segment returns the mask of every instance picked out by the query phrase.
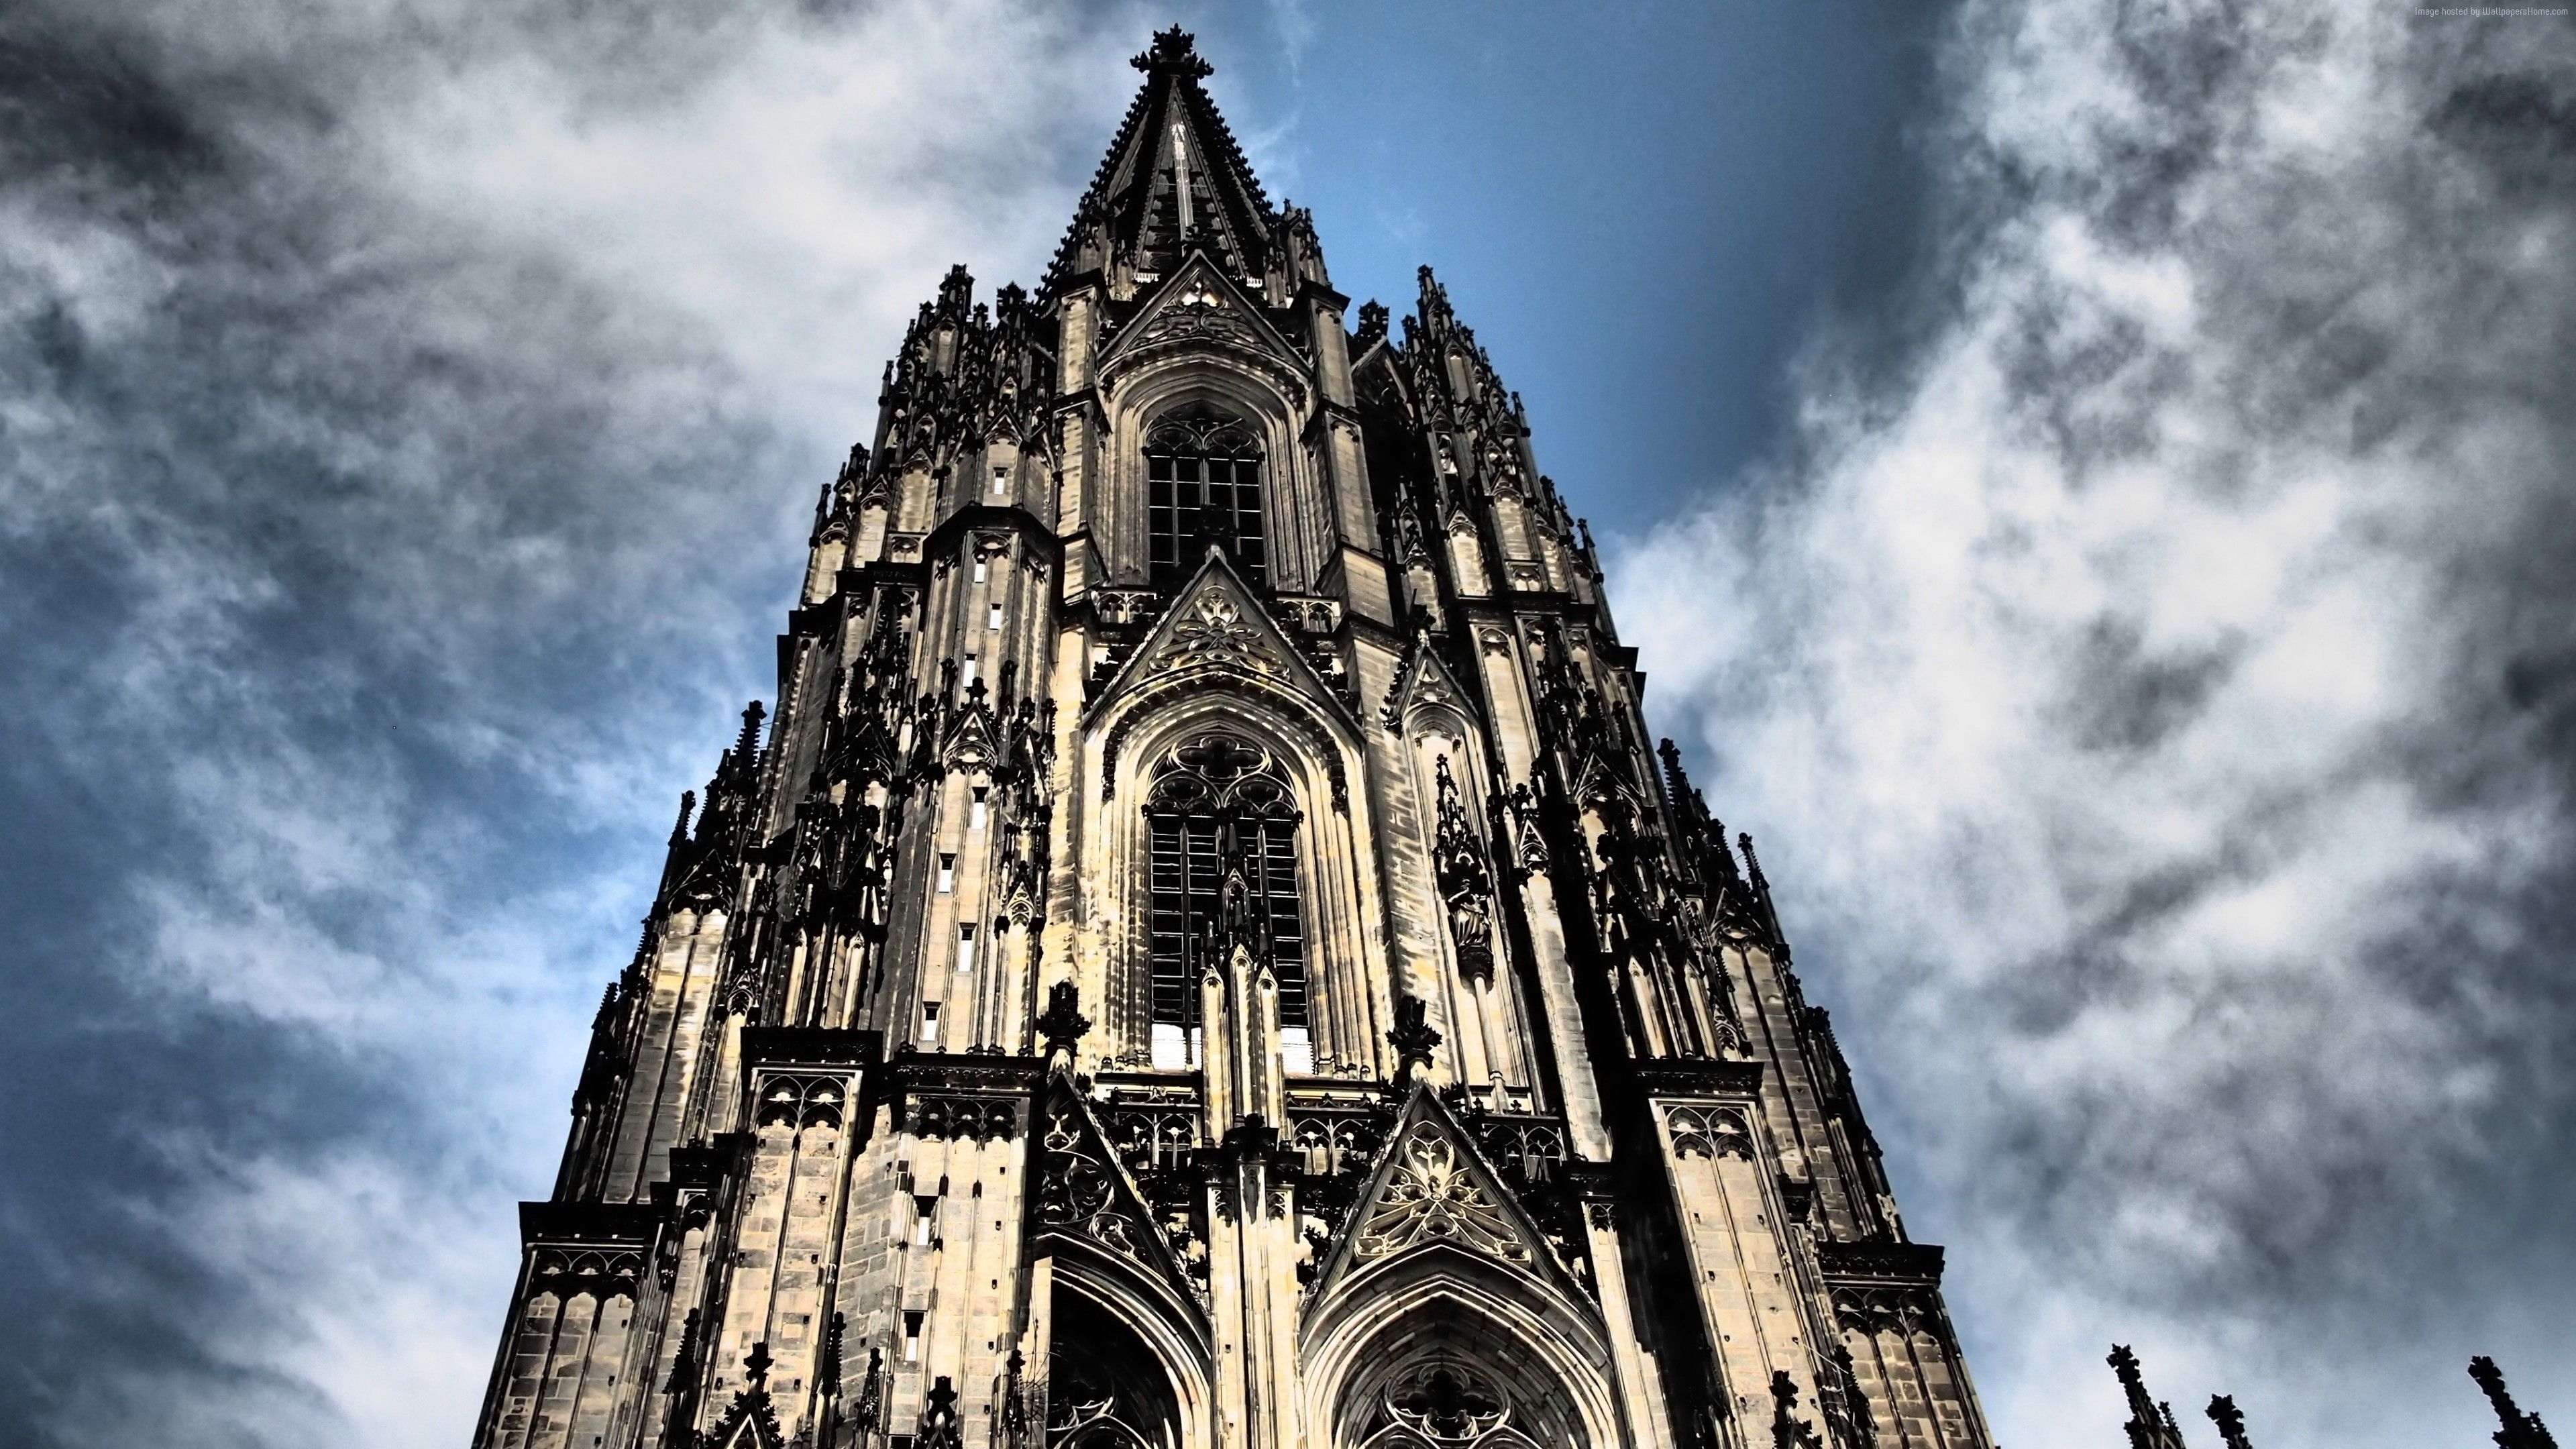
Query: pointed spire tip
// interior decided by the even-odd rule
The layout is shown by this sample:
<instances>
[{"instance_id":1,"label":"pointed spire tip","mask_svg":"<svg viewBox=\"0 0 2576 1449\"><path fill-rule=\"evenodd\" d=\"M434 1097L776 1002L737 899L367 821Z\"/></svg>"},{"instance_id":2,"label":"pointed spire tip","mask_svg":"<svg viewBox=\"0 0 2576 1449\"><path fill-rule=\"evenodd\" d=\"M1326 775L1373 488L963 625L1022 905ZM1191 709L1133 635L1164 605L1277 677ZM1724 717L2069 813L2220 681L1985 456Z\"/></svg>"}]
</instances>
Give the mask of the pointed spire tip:
<instances>
[{"instance_id":1,"label":"pointed spire tip","mask_svg":"<svg viewBox=\"0 0 2576 1449\"><path fill-rule=\"evenodd\" d=\"M1203 78L1213 73L1213 67L1195 52L1194 35L1175 25L1154 34L1149 50L1132 58L1130 64L1138 70L1149 73L1166 69L1193 78Z\"/></svg>"}]
</instances>

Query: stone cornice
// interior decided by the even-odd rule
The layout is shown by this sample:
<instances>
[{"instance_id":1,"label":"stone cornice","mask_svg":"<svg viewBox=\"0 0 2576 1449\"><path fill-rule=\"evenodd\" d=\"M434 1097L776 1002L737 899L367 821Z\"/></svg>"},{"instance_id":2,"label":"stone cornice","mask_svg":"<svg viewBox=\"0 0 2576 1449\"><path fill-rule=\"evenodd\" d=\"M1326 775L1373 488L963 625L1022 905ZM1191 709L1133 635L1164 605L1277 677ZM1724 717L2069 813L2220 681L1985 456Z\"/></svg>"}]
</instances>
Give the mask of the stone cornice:
<instances>
[{"instance_id":1,"label":"stone cornice","mask_svg":"<svg viewBox=\"0 0 2576 1449\"><path fill-rule=\"evenodd\" d=\"M1763 1063L1758 1060L1666 1059L1630 1062L1628 1072L1640 1091L1651 1097L1709 1097L1743 1100L1756 1097L1763 1079Z\"/></svg>"},{"instance_id":2,"label":"stone cornice","mask_svg":"<svg viewBox=\"0 0 2576 1449\"><path fill-rule=\"evenodd\" d=\"M785 1065L836 1066L865 1066L874 1064L882 1054L882 1034L869 1030L850 1030L815 1027L745 1026L742 1035L742 1056L747 1067Z\"/></svg>"},{"instance_id":3,"label":"stone cornice","mask_svg":"<svg viewBox=\"0 0 2576 1449\"><path fill-rule=\"evenodd\" d=\"M663 1209L649 1203L521 1202L519 1212L522 1240L527 1244L549 1243L594 1246L639 1247L650 1243L664 1218Z\"/></svg>"},{"instance_id":4,"label":"stone cornice","mask_svg":"<svg viewBox=\"0 0 2576 1449\"><path fill-rule=\"evenodd\" d=\"M1862 1240L1845 1242L1823 1241L1816 1245L1819 1267L1826 1277L1839 1283L1888 1283L1933 1286L1940 1282L1944 1265L1944 1249L1938 1245L1882 1240Z\"/></svg>"}]
</instances>

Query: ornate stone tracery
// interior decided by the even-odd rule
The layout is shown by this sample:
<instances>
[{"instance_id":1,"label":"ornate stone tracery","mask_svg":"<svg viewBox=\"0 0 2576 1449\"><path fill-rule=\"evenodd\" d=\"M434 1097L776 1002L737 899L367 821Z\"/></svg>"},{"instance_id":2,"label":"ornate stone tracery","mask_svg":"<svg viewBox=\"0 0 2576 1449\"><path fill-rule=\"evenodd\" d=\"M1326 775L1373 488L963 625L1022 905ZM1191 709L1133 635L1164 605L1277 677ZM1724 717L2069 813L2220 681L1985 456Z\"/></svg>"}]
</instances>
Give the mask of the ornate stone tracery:
<instances>
[{"instance_id":1,"label":"ornate stone tracery","mask_svg":"<svg viewBox=\"0 0 2576 1449\"><path fill-rule=\"evenodd\" d=\"M1518 1265L1533 1262L1531 1249L1450 1136L1433 1122L1419 1120L1394 1147L1384 1188L1355 1225L1354 1255L1362 1259L1389 1256L1429 1242L1449 1243Z\"/></svg>"},{"instance_id":2,"label":"ornate stone tracery","mask_svg":"<svg viewBox=\"0 0 2576 1449\"><path fill-rule=\"evenodd\" d=\"M1427 269L1404 320L1335 292L1309 218L1266 199L1200 83L1208 68L1177 30L1137 59L1147 79L1041 288L989 292L958 267L921 309L885 375L877 432L825 486L780 656L776 714L754 705L712 779L684 805L638 949L594 1017L558 1185L523 1218L523 1272L476 1447L931 1449L1566 1449L1785 1442L1852 1449L1929 1424L1941 1449L1991 1449L1938 1295L1938 1251L1906 1240L1831 1028L1804 1000L1751 842L1737 853L1668 748L1658 771L1640 709L1643 665L1612 628L1592 539L1536 464L1526 414Z\"/></svg>"},{"instance_id":3,"label":"ornate stone tracery","mask_svg":"<svg viewBox=\"0 0 2576 1449\"><path fill-rule=\"evenodd\" d=\"M1056 1106L1047 1115L1035 1214L1041 1224L1074 1230L1139 1263L1150 1262L1146 1223L1121 1199L1114 1165L1097 1150L1097 1143L1075 1107Z\"/></svg>"},{"instance_id":4,"label":"ornate stone tracery","mask_svg":"<svg viewBox=\"0 0 2576 1449\"><path fill-rule=\"evenodd\" d=\"M1676 1157L1733 1157L1752 1161L1755 1153L1750 1127L1743 1112L1733 1107L1701 1107L1678 1105L1665 1109Z\"/></svg>"},{"instance_id":5,"label":"ornate stone tracery","mask_svg":"<svg viewBox=\"0 0 2576 1449\"><path fill-rule=\"evenodd\" d=\"M1172 627L1172 645L1153 660L1151 670L1156 674L1200 666L1230 667L1257 673L1276 674L1281 666L1262 632L1247 622L1241 607L1230 597L1211 590L1192 602Z\"/></svg>"},{"instance_id":6,"label":"ornate stone tracery","mask_svg":"<svg viewBox=\"0 0 2576 1449\"><path fill-rule=\"evenodd\" d=\"M1200 979L1232 950L1248 950L1276 982L1278 1015L1282 1026L1304 1030L1308 1011L1304 908L1300 897L1298 832L1301 816L1285 773L1270 751L1237 733L1219 730L1187 736L1163 751L1147 794L1149 933L1153 1020L1157 1028L1198 1028Z\"/></svg>"},{"instance_id":7,"label":"ornate stone tracery","mask_svg":"<svg viewBox=\"0 0 2576 1449\"><path fill-rule=\"evenodd\" d=\"M532 1291L552 1294L565 1299L585 1294L599 1299L635 1298L643 1267L642 1255L632 1251L547 1247L536 1250L530 1285Z\"/></svg>"},{"instance_id":8,"label":"ornate stone tracery","mask_svg":"<svg viewBox=\"0 0 2576 1449\"><path fill-rule=\"evenodd\" d=\"M840 1126L847 1083L838 1077L781 1074L769 1074L762 1081L755 1121L762 1125L784 1125L796 1128Z\"/></svg>"},{"instance_id":9,"label":"ornate stone tracery","mask_svg":"<svg viewBox=\"0 0 2576 1449\"><path fill-rule=\"evenodd\" d=\"M1427 1360L1387 1384L1381 1394L1377 1429L1364 1440L1360 1449L1541 1449L1514 1424L1514 1404L1508 1390L1461 1361L1442 1358Z\"/></svg>"},{"instance_id":10,"label":"ornate stone tracery","mask_svg":"<svg viewBox=\"0 0 2576 1449\"><path fill-rule=\"evenodd\" d=\"M911 1102L908 1125L915 1136L980 1141L1009 1139L1017 1134L1019 1125L1018 1105L1010 1100L956 1096L922 1096Z\"/></svg>"}]
</instances>

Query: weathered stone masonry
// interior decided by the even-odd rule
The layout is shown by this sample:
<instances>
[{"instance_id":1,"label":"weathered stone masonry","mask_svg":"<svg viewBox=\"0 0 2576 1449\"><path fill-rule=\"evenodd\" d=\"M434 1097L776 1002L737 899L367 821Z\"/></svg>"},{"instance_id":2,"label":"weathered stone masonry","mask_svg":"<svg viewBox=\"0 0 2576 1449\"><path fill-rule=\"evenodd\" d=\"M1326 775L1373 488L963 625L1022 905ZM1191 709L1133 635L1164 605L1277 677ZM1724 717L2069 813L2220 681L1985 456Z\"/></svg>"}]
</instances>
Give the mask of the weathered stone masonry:
<instances>
[{"instance_id":1,"label":"weathered stone masonry","mask_svg":"<svg viewBox=\"0 0 2576 1449\"><path fill-rule=\"evenodd\" d=\"M476 1436L481 1449L1080 1446L1984 1449L1990 1442L1940 1295L1941 1251L1907 1239L1824 1012L1805 1004L1760 867L1644 733L1635 655L1617 642L1591 540L1536 464L1523 411L1427 269L1403 324L1335 292L1307 214L1268 201L1208 98L1189 37L1166 32L1137 63L1146 80L1043 282L978 301L961 267L923 308L886 373L875 435L823 491L771 716L755 705L703 795L685 801L639 951L601 1005L554 1194L522 1210L526 1254Z\"/></svg>"}]
</instances>

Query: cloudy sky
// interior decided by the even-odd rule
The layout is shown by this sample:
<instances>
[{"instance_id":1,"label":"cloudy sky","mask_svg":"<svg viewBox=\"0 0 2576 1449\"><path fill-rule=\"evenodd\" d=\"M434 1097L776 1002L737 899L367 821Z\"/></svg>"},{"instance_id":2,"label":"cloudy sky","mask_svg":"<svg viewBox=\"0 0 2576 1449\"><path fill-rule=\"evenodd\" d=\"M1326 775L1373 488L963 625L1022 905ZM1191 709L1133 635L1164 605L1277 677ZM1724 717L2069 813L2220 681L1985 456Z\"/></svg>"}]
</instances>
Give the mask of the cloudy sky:
<instances>
[{"instance_id":1,"label":"cloudy sky","mask_svg":"<svg viewBox=\"0 0 2576 1449\"><path fill-rule=\"evenodd\" d=\"M0 1266L0 1442L34 1445L455 1446L471 1424L514 1259L512 1202L546 1189L591 1002L628 953L678 791L700 779L767 675L814 488L871 418L876 369L943 267L1032 280L1136 81L1122 60L1174 12L1201 28L1218 95L1273 191L1314 207L1341 289L1403 305L1428 260L1531 405L1543 460L1610 541L1625 628L1718 810L1761 840L1815 998L1833 1006L1918 1236L1951 1244L1951 1298L1998 1432L2015 1449L2116 1443L2107 1344L2134 1341L2179 1409L2233 1392L2264 1449L2482 1444L2492 1425L2460 1366L2493 1352L2531 1408L2576 1427L2576 779L2576 34L2565 19L2416 15L2406 4L2044 0L1442 14L1318 4L1224 10L692 0L586 7L513 0L24 0L0 13Z\"/></svg>"}]
</instances>

